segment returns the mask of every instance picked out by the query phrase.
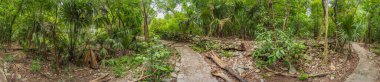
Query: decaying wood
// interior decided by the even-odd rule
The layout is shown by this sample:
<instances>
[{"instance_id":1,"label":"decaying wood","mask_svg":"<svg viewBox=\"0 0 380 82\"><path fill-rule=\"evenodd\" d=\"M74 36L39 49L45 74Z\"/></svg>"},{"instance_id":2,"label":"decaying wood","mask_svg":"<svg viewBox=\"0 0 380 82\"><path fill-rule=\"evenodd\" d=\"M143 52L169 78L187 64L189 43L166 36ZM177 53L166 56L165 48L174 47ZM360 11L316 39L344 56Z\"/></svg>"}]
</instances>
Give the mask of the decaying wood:
<instances>
[{"instance_id":1,"label":"decaying wood","mask_svg":"<svg viewBox=\"0 0 380 82\"><path fill-rule=\"evenodd\" d=\"M228 46L222 46L223 51L224 50L235 51L247 51L246 45L243 43L238 44L240 45L234 45L230 46L232 45Z\"/></svg>"},{"instance_id":2,"label":"decaying wood","mask_svg":"<svg viewBox=\"0 0 380 82\"><path fill-rule=\"evenodd\" d=\"M236 78L241 82L248 82L243 78L239 75L239 74L232 70L233 69L229 67L223 62L225 61L223 61L219 58L218 57L214 51L211 51L211 52L207 57L214 61L217 65L228 72L228 73L232 75Z\"/></svg>"},{"instance_id":3,"label":"decaying wood","mask_svg":"<svg viewBox=\"0 0 380 82\"><path fill-rule=\"evenodd\" d=\"M84 59L84 61L86 65L91 64L89 66L94 69L97 69L99 67L98 64L97 59L92 49L89 49L86 53Z\"/></svg>"},{"instance_id":4,"label":"decaying wood","mask_svg":"<svg viewBox=\"0 0 380 82\"><path fill-rule=\"evenodd\" d=\"M220 70L218 70L214 69L213 71L212 69L212 75L219 77L223 79L227 82L233 82L235 81L230 78Z\"/></svg>"},{"instance_id":5,"label":"decaying wood","mask_svg":"<svg viewBox=\"0 0 380 82\"><path fill-rule=\"evenodd\" d=\"M147 75L145 76L144 76L140 78L133 81L131 82L137 82L142 80L151 76L152 75Z\"/></svg>"},{"instance_id":6,"label":"decaying wood","mask_svg":"<svg viewBox=\"0 0 380 82\"><path fill-rule=\"evenodd\" d=\"M44 73L40 72L39 72L41 75L49 79L57 79L55 78L54 78Z\"/></svg>"},{"instance_id":7,"label":"decaying wood","mask_svg":"<svg viewBox=\"0 0 380 82\"><path fill-rule=\"evenodd\" d=\"M109 76L108 72L107 74L104 75L100 77L94 79L88 82L106 82L110 80L110 78L105 78Z\"/></svg>"},{"instance_id":8,"label":"decaying wood","mask_svg":"<svg viewBox=\"0 0 380 82\"><path fill-rule=\"evenodd\" d=\"M269 71L275 73L273 74L284 76L296 78L300 78L302 76L298 75L293 75L285 73L278 72L268 68L269 67L265 67L263 68ZM317 74L312 74L307 76L310 78L317 77L321 77L325 76L329 74L332 74L330 73L321 73Z\"/></svg>"}]
</instances>

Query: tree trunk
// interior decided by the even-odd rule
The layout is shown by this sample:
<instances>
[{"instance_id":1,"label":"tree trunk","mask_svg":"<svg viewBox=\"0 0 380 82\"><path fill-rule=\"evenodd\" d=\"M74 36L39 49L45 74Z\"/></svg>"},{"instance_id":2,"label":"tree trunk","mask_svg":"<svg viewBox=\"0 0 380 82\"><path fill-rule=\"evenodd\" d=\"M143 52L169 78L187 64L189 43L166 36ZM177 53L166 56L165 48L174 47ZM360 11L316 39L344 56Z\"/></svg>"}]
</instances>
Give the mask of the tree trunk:
<instances>
[{"instance_id":1,"label":"tree trunk","mask_svg":"<svg viewBox=\"0 0 380 82\"><path fill-rule=\"evenodd\" d=\"M328 1L329 0L322 0L323 4L322 3L324 11L324 15L325 29L325 34L324 49L324 55L323 53L324 60L323 61L327 62L327 57L328 59L327 55L328 57L328 45L329 47L328 42L328 3L327 5Z\"/></svg>"},{"instance_id":2,"label":"tree trunk","mask_svg":"<svg viewBox=\"0 0 380 82\"><path fill-rule=\"evenodd\" d=\"M275 27L273 21L274 21L274 17L273 6L273 1L272 0L268 0L269 13L271 13L269 15L271 19L269 23L270 28L274 29L275 31Z\"/></svg>"},{"instance_id":3,"label":"tree trunk","mask_svg":"<svg viewBox=\"0 0 380 82\"><path fill-rule=\"evenodd\" d=\"M148 28L148 24L147 21L148 23L147 18L147 14L145 4L145 0L142 0L143 13L144 17L143 16L144 24L143 23L144 31L144 38L146 42L149 38Z\"/></svg>"},{"instance_id":4,"label":"tree trunk","mask_svg":"<svg viewBox=\"0 0 380 82\"><path fill-rule=\"evenodd\" d=\"M368 17L367 30L367 35L366 33L367 37L367 38L365 42L366 44L367 47L368 45L367 44L372 42L372 35L371 37L372 33L371 22L371 12Z\"/></svg>"},{"instance_id":5,"label":"tree trunk","mask_svg":"<svg viewBox=\"0 0 380 82\"><path fill-rule=\"evenodd\" d=\"M18 15L21 11L24 3L25 3L25 0L22 0L22 1L19 6L15 15L14 15L10 25L9 24L9 29L8 30L9 34L7 39L8 47L11 48L11 42L13 41L11 41L13 30L13 26L15 22L16 18L17 20Z\"/></svg>"},{"instance_id":6,"label":"tree trunk","mask_svg":"<svg viewBox=\"0 0 380 82\"><path fill-rule=\"evenodd\" d=\"M335 33L334 31L335 35L334 34L335 38L335 48L334 46L336 52L337 51L341 51L340 43L338 42L340 42L338 38L339 37L339 33L338 35L339 31L338 28L339 30L338 17L338 3L337 5L338 1L339 0L335 0L334 5L334 19L336 20L333 20L335 24L336 28Z\"/></svg>"},{"instance_id":7,"label":"tree trunk","mask_svg":"<svg viewBox=\"0 0 380 82\"><path fill-rule=\"evenodd\" d=\"M285 19L284 23L282 27L282 31L285 31L287 25L289 13L289 8L288 7L289 1L287 0L285 0L286 8L286 12Z\"/></svg>"},{"instance_id":8,"label":"tree trunk","mask_svg":"<svg viewBox=\"0 0 380 82\"><path fill-rule=\"evenodd\" d=\"M54 25L52 29L52 35L53 39L52 43L54 44L54 49L53 53L56 57L56 61L55 59L56 63L55 62L56 66L56 71L59 75L60 73L60 69L61 65L60 67L61 63L61 55L60 55L56 53L60 50L58 50L58 46L57 44L58 40L56 36L55 28L57 27L58 19L59 2L61 1L57 0L56 1L56 9L55 20L56 18Z\"/></svg>"}]
</instances>

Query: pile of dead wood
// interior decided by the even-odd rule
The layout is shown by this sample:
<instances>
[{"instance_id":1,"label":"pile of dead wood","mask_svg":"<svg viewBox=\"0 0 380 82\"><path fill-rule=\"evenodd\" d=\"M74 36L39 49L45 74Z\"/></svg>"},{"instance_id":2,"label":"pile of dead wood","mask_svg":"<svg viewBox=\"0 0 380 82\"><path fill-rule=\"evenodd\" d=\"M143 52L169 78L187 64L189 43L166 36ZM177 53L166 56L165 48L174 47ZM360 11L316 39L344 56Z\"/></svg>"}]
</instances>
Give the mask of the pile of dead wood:
<instances>
[{"instance_id":1,"label":"pile of dead wood","mask_svg":"<svg viewBox=\"0 0 380 82\"><path fill-rule=\"evenodd\" d=\"M210 54L209 53L206 57L211 59L213 61L222 69L226 71L237 79L241 82L249 82L242 77L236 72L231 69L233 68L228 67L227 64L223 63L225 62L223 61L215 54L218 54L214 52L216 51L211 51ZM234 80L230 78L225 74L221 71L223 70L215 70L215 68L212 72L213 75L219 77L220 77L228 82L233 82Z\"/></svg>"}]
</instances>

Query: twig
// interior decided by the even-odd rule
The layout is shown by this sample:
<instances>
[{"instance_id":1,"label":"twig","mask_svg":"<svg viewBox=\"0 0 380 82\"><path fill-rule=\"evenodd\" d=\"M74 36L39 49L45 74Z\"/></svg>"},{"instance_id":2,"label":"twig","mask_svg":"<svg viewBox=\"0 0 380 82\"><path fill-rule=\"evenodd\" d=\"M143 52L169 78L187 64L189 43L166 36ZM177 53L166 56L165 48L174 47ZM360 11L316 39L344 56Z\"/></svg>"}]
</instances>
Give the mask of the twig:
<instances>
[{"instance_id":1,"label":"twig","mask_svg":"<svg viewBox=\"0 0 380 82\"><path fill-rule=\"evenodd\" d=\"M140 78L142 78L144 75L145 68L143 63L142 65L142 69Z\"/></svg>"},{"instance_id":2,"label":"twig","mask_svg":"<svg viewBox=\"0 0 380 82\"><path fill-rule=\"evenodd\" d=\"M268 68L269 67L264 67L265 69L269 71L275 73L273 74L284 76L296 78L300 78L302 76L297 75L293 75L285 73L278 72ZM331 72L327 72L329 73L324 73L314 74L308 75L309 78L316 77L323 77L329 74L331 74Z\"/></svg>"},{"instance_id":3,"label":"twig","mask_svg":"<svg viewBox=\"0 0 380 82\"><path fill-rule=\"evenodd\" d=\"M49 79L57 79L52 77L51 77L41 72L39 72L41 75Z\"/></svg>"},{"instance_id":4,"label":"twig","mask_svg":"<svg viewBox=\"0 0 380 82\"><path fill-rule=\"evenodd\" d=\"M106 78L109 74L108 73L102 76L97 78L90 81L88 82L103 82L99 80ZM110 79L105 79L105 81L109 80Z\"/></svg>"},{"instance_id":5,"label":"twig","mask_svg":"<svg viewBox=\"0 0 380 82\"><path fill-rule=\"evenodd\" d=\"M148 75L144 76L140 78L133 81L131 82L137 82L151 76L152 75Z\"/></svg>"},{"instance_id":6,"label":"twig","mask_svg":"<svg viewBox=\"0 0 380 82\"><path fill-rule=\"evenodd\" d=\"M153 76L151 75L157 72L156 71L158 70L154 70L152 74L144 76L140 77L140 78L133 81L131 82L136 82L144 79L148 77Z\"/></svg>"}]
</instances>

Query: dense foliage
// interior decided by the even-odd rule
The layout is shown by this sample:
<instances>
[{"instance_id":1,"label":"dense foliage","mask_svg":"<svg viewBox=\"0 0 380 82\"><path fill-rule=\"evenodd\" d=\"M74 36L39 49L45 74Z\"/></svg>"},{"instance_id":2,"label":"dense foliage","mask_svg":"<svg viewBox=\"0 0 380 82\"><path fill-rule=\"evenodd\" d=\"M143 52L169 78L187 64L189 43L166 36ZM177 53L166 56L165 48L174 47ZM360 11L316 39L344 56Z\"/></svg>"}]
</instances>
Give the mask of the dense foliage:
<instances>
[{"instance_id":1,"label":"dense foliage","mask_svg":"<svg viewBox=\"0 0 380 82\"><path fill-rule=\"evenodd\" d=\"M279 31L276 33L271 32L273 31L268 31L266 32L261 34L257 36L256 41L257 39L259 43L258 46L259 47L253 54L253 58L256 59L257 63L257 67L265 66L268 65L272 65L281 60L285 62L288 67L294 70L294 64L300 62L300 61L303 57L306 46L303 42L298 41L293 38L291 38L289 34Z\"/></svg>"},{"instance_id":2,"label":"dense foliage","mask_svg":"<svg viewBox=\"0 0 380 82\"><path fill-rule=\"evenodd\" d=\"M41 62L49 57L54 58L55 67L58 69L69 63L73 63L78 65L91 63L97 65L97 61L102 61L103 65L111 65L118 75L123 75L125 70L125 66L131 67L144 65L154 77L150 81L160 80L159 75L168 75L172 70L166 61L173 54L159 42L159 38L177 40L193 35L216 37L238 37L244 39L258 40L259 47L252 57L263 65L269 65L276 61L283 60L291 67L303 53L305 46L299 39L314 39L321 42L324 39L326 54L329 49L339 52L347 44L353 41L369 43L379 43L380 39L380 0L1 0L0 7L0 41L1 45L0 48L6 52L14 48L14 46L20 46L26 53L36 55L42 58L36 58L33 62L32 69L38 70ZM192 48L203 51L219 48L211 42L199 42ZM12 57L6 56L6 61L12 61ZM230 52L222 52L228 55ZM140 39L144 36L145 40Z\"/></svg>"}]
</instances>

